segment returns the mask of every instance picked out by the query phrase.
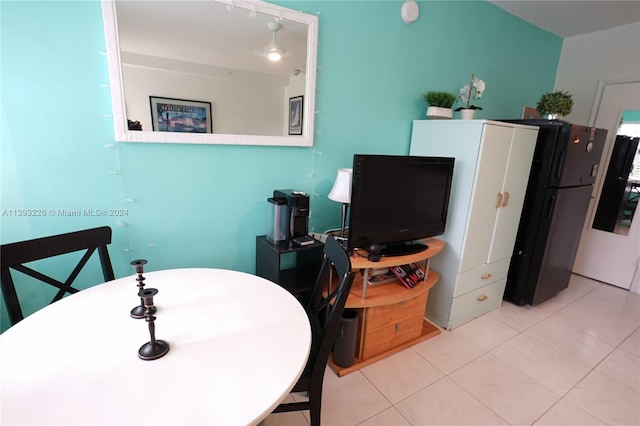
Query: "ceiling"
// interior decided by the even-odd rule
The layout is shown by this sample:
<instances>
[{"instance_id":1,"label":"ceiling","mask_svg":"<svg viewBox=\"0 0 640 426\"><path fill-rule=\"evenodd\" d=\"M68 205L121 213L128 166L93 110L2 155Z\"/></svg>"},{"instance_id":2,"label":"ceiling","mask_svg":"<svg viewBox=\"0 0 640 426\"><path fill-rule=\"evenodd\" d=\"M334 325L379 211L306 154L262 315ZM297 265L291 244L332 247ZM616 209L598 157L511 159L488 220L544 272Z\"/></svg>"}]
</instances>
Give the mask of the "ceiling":
<instances>
[{"instance_id":1,"label":"ceiling","mask_svg":"<svg viewBox=\"0 0 640 426\"><path fill-rule=\"evenodd\" d=\"M575 36L608 29L623 25L640 22L640 0L557 0L488 0L492 3L508 12L534 25L563 38Z\"/></svg>"},{"instance_id":2,"label":"ceiling","mask_svg":"<svg viewBox=\"0 0 640 426\"><path fill-rule=\"evenodd\" d=\"M219 1L157 0L138 1L116 0L117 20L121 52L168 59L185 63L210 65L236 70L253 71L268 75L287 76L306 70L307 34L307 24L280 18L243 7L237 4L232 7ZM282 61L276 63L268 61L259 51L272 40L273 34L267 23L276 21L282 25L277 32L277 42L285 48L287 55Z\"/></svg>"}]
</instances>

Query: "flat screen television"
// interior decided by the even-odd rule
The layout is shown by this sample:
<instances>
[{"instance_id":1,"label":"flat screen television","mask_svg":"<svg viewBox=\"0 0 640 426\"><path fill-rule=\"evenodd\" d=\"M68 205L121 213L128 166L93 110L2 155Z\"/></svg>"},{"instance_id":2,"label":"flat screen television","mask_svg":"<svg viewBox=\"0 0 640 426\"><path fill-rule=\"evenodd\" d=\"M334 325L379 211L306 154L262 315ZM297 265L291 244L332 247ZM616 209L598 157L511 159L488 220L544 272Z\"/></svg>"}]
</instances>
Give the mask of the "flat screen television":
<instances>
[{"instance_id":1,"label":"flat screen television","mask_svg":"<svg viewBox=\"0 0 640 426\"><path fill-rule=\"evenodd\" d=\"M350 208L348 247L349 253L353 253L355 249L364 248L369 252L372 260L377 260L377 256L394 256L416 253L428 248L424 244L414 241L443 234L445 230L455 158L445 157L399 156L381 155L365 155L355 154L353 162L352 190Z\"/></svg>"}]
</instances>

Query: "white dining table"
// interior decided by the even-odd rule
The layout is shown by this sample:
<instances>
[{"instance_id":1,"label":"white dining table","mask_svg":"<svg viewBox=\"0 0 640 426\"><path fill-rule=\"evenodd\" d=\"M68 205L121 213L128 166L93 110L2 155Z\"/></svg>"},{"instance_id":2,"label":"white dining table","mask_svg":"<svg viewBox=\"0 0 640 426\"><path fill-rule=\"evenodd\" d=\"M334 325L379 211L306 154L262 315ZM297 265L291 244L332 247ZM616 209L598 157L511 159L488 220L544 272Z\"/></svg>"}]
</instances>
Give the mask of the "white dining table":
<instances>
[{"instance_id":1,"label":"white dining table","mask_svg":"<svg viewBox=\"0 0 640 426\"><path fill-rule=\"evenodd\" d=\"M153 303L157 306L155 325L156 338L169 342L170 351L158 360L146 361L138 358L138 349L150 339L148 324L144 319L134 319L128 314L140 301L135 275L104 283L71 295L36 312L0 335L0 424L93 425L189 425L193 424L232 425L256 424L266 417L287 395L303 371L311 345L310 325L304 309L292 295L278 285L257 276L229 270L194 268L167 270L145 273L145 288L159 289Z\"/></svg>"}]
</instances>

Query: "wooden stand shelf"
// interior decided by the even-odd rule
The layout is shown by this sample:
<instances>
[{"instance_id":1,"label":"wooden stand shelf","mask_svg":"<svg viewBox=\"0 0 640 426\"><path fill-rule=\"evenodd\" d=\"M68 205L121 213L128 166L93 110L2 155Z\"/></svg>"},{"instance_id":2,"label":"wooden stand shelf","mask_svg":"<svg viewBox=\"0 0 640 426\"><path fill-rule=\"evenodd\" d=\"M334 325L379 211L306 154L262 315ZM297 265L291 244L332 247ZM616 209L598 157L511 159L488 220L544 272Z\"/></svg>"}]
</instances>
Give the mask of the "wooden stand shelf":
<instances>
[{"instance_id":1,"label":"wooden stand shelf","mask_svg":"<svg viewBox=\"0 0 640 426\"><path fill-rule=\"evenodd\" d=\"M351 258L352 268L361 272L357 275L344 309L355 310L359 318L359 329L356 347L356 358L354 364L348 367L339 367L330 357L329 366L340 376L345 375L441 333L440 329L424 318L429 290L438 282L439 274L435 271L428 269L428 259L440 252L445 244L441 240L429 239L424 241L430 247L423 252L404 256L382 258L381 262L372 262L357 254ZM390 267L409 263L423 263L428 272L425 280L421 282L411 289L407 289L402 283L395 281L372 286L365 283L363 279L366 269Z\"/></svg>"}]
</instances>

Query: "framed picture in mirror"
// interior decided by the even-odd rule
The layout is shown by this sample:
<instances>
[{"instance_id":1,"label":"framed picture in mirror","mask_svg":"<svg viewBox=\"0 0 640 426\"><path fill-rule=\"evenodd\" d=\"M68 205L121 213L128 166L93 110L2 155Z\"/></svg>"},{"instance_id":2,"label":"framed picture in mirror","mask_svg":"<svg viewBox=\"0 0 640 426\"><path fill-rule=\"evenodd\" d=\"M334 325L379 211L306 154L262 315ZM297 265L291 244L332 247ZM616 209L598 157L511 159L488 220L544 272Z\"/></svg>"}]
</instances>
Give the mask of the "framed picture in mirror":
<instances>
[{"instance_id":1,"label":"framed picture in mirror","mask_svg":"<svg viewBox=\"0 0 640 426\"><path fill-rule=\"evenodd\" d=\"M213 133L212 124L212 111L211 102L168 98L149 96L150 100L152 124L152 130L162 132L203 133Z\"/></svg>"},{"instance_id":2,"label":"framed picture in mirror","mask_svg":"<svg viewBox=\"0 0 640 426\"><path fill-rule=\"evenodd\" d=\"M303 100L304 96L297 96L289 99L289 126L288 135L302 135L303 109Z\"/></svg>"}]
</instances>

